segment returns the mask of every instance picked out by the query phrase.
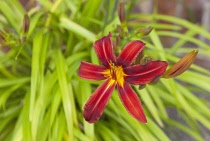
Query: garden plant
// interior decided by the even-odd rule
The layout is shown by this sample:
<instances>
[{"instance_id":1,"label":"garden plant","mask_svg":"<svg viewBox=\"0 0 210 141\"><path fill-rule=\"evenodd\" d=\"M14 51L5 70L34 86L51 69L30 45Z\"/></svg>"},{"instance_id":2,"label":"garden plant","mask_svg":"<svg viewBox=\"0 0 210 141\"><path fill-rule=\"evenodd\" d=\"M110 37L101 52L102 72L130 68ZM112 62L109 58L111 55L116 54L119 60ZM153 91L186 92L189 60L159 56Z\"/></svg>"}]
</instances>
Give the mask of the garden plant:
<instances>
[{"instance_id":1,"label":"garden plant","mask_svg":"<svg viewBox=\"0 0 210 141\"><path fill-rule=\"evenodd\" d=\"M100 0L37 0L27 7L22 5L18 0L0 0L0 141L131 141L162 141L179 140L177 132L184 134L193 140L204 141L208 138L205 133L210 133L210 95L210 63L203 67L198 63L193 63L197 58L210 57L210 45L200 40L198 35L210 41L210 33L206 31L204 27L180 18L158 14L155 8L151 15L133 12L133 8L140 1ZM173 44L165 44L169 38L174 40ZM172 110L174 114L170 114Z\"/></svg>"}]
</instances>

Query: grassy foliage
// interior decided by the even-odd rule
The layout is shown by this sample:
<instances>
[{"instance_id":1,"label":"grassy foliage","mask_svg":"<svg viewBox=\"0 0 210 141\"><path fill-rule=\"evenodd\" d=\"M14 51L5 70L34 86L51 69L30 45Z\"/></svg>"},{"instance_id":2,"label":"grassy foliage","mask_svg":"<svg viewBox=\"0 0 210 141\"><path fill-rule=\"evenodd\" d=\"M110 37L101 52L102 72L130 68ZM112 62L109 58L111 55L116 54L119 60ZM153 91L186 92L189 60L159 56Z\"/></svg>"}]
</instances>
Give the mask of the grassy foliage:
<instances>
[{"instance_id":1,"label":"grassy foliage","mask_svg":"<svg viewBox=\"0 0 210 141\"><path fill-rule=\"evenodd\" d=\"M88 141L98 140L109 141L113 140L118 141L124 140L129 141L140 140L144 141L171 140L164 131L170 126L177 128L195 139L200 141L205 140L201 133L201 125L210 130L210 118L209 101L199 98L195 94L205 95L210 93L210 71L196 65L192 65L191 69L175 79L166 80L162 80L155 86L147 86L144 90L139 90L135 87L143 104L149 123L145 125L138 122L127 113L121 103L115 91L100 121L94 124L87 123L82 117L83 105L100 82L91 82L80 79L77 74L81 59L97 64L99 63L92 46L93 42L103 35L107 35L110 32L116 33L116 26L119 22L116 11L117 5L117 1L79 0L57 0L53 3L45 0L38 0L39 5L29 10L30 24L30 28L25 41L19 40L23 38L22 27L22 21L25 13L24 9L17 0L0 0L0 27L4 34L7 41L6 45L8 51L5 51L5 47L0 49L0 141L46 141L44 140L56 141L64 140L69 141L75 140ZM210 40L210 34L201 27L185 20L173 17L161 15L155 13L151 15L133 14L128 15L128 25L134 29L141 27L146 27L149 23L142 23L137 21L144 19L151 21L149 24L155 28L147 38L141 39L147 43L146 55L154 56L153 60L167 60L172 65L180 59L174 55L180 53L185 54L194 48L184 46L189 42L195 44L199 50L199 55L210 57L210 50L209 45L196 38L195 35L201 35ZM175 43L171 47L164 48L160 38L164 36L169 36L177 39ZM175 109L178 115L183 121L183 123L178 122L168 115L167 108ZM129 3L126 7L128 14L134 3ZM155 21L162 20L175 24L162 24ZM185 35L178 32L185 27ZM139 37L134 36L130 39L139 39Z\"/></svg>"}]
</instances>

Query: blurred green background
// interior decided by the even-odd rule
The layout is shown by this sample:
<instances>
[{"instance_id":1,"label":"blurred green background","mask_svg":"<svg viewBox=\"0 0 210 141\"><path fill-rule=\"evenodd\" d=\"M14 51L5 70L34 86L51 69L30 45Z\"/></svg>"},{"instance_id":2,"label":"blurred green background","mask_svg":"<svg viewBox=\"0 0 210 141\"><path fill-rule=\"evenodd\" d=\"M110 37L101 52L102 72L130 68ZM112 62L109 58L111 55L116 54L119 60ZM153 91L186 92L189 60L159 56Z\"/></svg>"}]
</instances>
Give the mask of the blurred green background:
<instances>
[{"instance_id":1,"label":"blurred green background","mask_svg":"<svg viewBox=\"0 0 210 141\"><path fill-rule=\"evenodd\" d=\"M196 140L201 141L210 140L210 57L210 33L208 32L210 23L208 11L210 6L209 1L184 0L171 0L170 2L165 0L149 1L133 0L124 0L125 4L127 24L130 31L140 28L144 28L150 26L154 27L153 31L146 37L140 37L135 35L131 36L130 40L138 39L146 43L145 55L153 56L153 60L164 60L168 61L170 66L176 62L184 55L194 49L200 49L194 64L186 72L174 79L161 79L157 85L148 85L145 89L141 90L133 86L142 102L148 120L148 124L143 124L137 121L130 116L122 105L115 90L100 120L94 124L90 124L85 121L82 116L83 106L91 94L101 82L94 82L83 80L77 75L78 68L82 60L97 64L100 62L94 52L92 44L96 40L110 32L116 35L116 26L120 24L117 14L117 6L119 1L115 0L34 0L27 1L9 0L0 0L0 74L0 141L7 141L126 141L160 141L179 140L192 141ZM30 27L26 37L23 33L23 18L25 13L28 13L30 20Z\"/></svg>"}]
</instances>

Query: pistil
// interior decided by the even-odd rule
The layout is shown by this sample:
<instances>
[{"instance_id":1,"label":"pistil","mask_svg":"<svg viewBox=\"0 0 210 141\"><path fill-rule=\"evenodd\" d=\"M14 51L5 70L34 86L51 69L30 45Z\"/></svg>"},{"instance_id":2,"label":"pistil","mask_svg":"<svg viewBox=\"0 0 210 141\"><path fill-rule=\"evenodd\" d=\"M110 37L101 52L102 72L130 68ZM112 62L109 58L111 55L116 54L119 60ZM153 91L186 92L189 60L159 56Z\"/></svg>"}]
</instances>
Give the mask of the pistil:
<instances>
[{"instance_id":1,"label":"pistil","mask_svg":"<svg viewBox=\"0 0 210 141\"><path fill-rule=\"evenodd\" d=\"M112 77L110 78L114 80L118 82L117 83L121 86L123 86L124 82L124 78L125 74L123 70L122 66L115 66L115 64L110 61L109 63L110 65L110 74L107 76Z\"/></svg>"}]
</instances>

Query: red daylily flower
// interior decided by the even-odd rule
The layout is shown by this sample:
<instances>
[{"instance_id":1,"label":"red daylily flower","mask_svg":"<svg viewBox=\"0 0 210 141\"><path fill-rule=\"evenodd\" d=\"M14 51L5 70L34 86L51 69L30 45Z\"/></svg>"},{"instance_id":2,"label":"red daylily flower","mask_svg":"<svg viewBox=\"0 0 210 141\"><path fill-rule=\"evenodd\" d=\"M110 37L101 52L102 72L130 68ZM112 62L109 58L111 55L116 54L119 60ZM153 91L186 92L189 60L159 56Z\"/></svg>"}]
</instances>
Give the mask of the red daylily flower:
<instances>
[{"instance_id":1,"label":"red daylily flower","mask_svg":"<svg viewBox=\"0 0 210 141\"><path fill-rule=\"evenodd\" d=\"M132 116L138 120L143 123L147 122L140 100L135 92L129 84L141 85L150 83L154 79L163 75L165 71L168 64L164 61L151 61L144 65L138 64L140 65L131 65L137 55L141 52L145 45L144 43L138 40L132 41L126 45L117 58L115 55L113 49L113 44L110 38L111 34L107 35L109 36L105 36L98 40L94 44L94 48L96 53L102 64L101 66L82 61L80 66L78 74L82 78L90 80L101 80L106 79L95 91L85 104L84 109L83 115L86 121L93 123L97 121L103 113L104 109L108 102L116 85L121 100L123 104L126 109Z\"/></svg>"}]
</instances>

